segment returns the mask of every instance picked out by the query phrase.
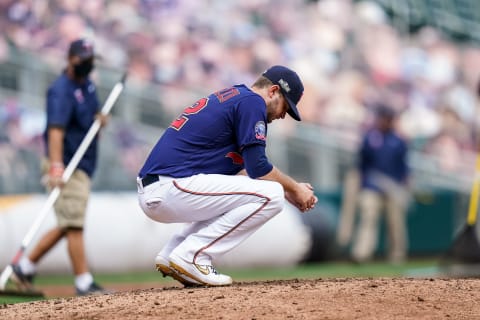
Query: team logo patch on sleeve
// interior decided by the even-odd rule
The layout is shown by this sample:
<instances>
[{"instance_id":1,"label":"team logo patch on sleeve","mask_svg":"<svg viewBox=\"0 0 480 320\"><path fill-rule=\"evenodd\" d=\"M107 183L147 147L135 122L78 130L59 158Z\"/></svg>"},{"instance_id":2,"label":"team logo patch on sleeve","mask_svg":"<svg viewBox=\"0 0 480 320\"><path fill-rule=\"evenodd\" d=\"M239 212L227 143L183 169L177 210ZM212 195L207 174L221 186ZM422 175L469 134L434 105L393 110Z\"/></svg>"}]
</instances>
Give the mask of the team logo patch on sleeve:
<instances>
[{"instance_id":1,"label":"team logo patch on sleeve","mask_svg":"<svg viewBox=\"0 0 480 320\"><path fill-rule=\"evenodd\" d=\"M255 135L256 139L265 141L266 139L266 127L264 122L262 121L258 121L255 125Z\"/></svg>"}]
</instances>

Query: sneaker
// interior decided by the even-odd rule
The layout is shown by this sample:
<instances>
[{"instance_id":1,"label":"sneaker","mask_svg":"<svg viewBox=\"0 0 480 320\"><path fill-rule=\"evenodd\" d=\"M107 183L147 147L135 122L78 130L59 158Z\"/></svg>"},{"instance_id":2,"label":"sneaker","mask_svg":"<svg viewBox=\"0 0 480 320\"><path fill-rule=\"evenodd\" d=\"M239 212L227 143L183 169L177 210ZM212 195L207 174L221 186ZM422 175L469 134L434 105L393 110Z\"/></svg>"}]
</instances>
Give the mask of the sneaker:
<instances>
[{"instance_id":1,"label":"sneaker","mask_svg":"<svg viewBox=\"0 0 480 320\"><path fill-rule=\"evenodd\" d=\"M201 265L187 262L182 259L175 256L170 256L170 267L176 271L177 273L190 278L204 285L209 286L223 286L232 284L232 279L230 276L221 274L217 272L215 268L211 265Z\"/></svg>"},{"instance_id":2,"label":"sneaker","mask_svg":"<svg viewBox=\"0 0 480 320\"><path fill-rule=\"evenodd\" d=\"M76 288L76 294L79 296L92 295L96 295L107 294L111 292L107 290L106 290L93 281L86 290L82 290L78 288Z\"/></svg>"},{"instance_id":3,"label":"sneaker","mask_svg":"<svg viewBox=\"0 0 480 320\"><path fill-rule=\"evenodd\" d=\"M200 286L203 285L199 283L194 280L187 277L183 275L178 273L173 269L169 266L169 261L165 257L158 255L155 260L156 266L156 270L162 273L163 277L165 277L169 276L183 284L186 287L193 287Z\"/></svg>"},{"instance_id":4,"label":"sneaker","mask_svg":"<svg viewBox=\"0 0 480 320\"><path fill-rule=\"evenodd\" d=\"M18 286L24 289L33 289L33 281L35 277L35 274L28 274L24 273L18 264L13 264L11 265L12 269L12 279L17 285Z\"/></svg>"}]
</instances>

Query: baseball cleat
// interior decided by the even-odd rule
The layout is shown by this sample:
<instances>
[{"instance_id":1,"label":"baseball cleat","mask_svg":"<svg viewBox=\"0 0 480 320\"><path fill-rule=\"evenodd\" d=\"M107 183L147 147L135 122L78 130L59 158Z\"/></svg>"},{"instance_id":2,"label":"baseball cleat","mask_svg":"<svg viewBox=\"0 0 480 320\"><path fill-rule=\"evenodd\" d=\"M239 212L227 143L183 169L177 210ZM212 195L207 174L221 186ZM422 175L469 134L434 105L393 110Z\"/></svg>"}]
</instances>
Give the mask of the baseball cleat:
<instances>
[{"instance_id":1,"label":"baseball cleat","mask_svg":"<svg viewBox=\"0 0 480 320\"><path fill-rule=\"evenodd\" d=\"M186 287L191 287L202 286L202 284L181 274L179 274L173 269L169 266L169 261L165 258L161 256L157 256L155 260L156 264L156 270L162 273L163 277L165 277L169 276L181 283Z\"/></svg>"},{"instance_id":2,"label":"baseball cleat","mask_svg":"<svg viewBox=\"0 0 480 320\"><path fill-rule=\"evenodd\" d=\"M170 267L176 271L180 275L189 277L189 278L194 280L203 285L210 286L224 286L232 284L232 279L230 276L218 273L215 268L211 265L201 265L193 263L189 263L180 258L174 256L170 256Z\"/></svg>"},{"instance_id":3,"label":"baseball cleat","mask_svg":"<svg viewBox=\"0 0 480 320\"><path fill-rule=\"evenodd\" d=\"M76 288L76 292L77 296L94 295L99 295L113 293L110 291L105 289L96 283L94 282L92 282L89 287L85 290L82 290L78 288Z\"/></svg>"},{"instance_id":4,"label":"baseball cleat","mask_svg":"<svg viewBox=\"0 0 480 320\"><path fill-rule=\"evenodd\" d=\"M11 280L12 280L20 291L28 292L31 291L33 292L36 291L33 285L33 281L35 276L34 274L27 274L23 272L18 264L13 264L11 265L12 269Z\"/></svg>"}]
</instances>

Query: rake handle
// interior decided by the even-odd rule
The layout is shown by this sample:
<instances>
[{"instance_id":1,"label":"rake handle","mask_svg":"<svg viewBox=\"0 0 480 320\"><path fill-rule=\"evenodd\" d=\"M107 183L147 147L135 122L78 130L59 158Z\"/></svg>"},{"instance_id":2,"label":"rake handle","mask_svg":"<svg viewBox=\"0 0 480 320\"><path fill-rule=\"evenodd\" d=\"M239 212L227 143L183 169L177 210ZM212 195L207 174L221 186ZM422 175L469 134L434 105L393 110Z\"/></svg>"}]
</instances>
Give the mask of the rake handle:
<instances>
[{"instance_id":1,"label":"rake handle","mask_svg":"<svg viewBox=\"0 0 480 320\"><path fill-rule=\"evenodd\" d=\"M475 225L477 216L478 205L478 201L480 188L480 154L478 154L476 160L475 172L471 195L470 197L469 208L467 219L467 223L470 227L471 226Z\"/></svg>"}]
</instances>

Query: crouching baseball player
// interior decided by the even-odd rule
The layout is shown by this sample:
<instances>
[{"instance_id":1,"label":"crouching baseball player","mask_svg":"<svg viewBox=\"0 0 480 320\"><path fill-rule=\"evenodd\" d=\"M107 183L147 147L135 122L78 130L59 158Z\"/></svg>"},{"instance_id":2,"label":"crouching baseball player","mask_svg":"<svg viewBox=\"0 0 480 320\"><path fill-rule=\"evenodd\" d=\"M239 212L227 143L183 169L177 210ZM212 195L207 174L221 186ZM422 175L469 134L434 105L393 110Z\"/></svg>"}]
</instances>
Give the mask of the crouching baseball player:
<instances>
[{"instance_id":1,"label":"crouching baseball player","mask_svg":"<svg viewBox=\"0 0 480 320\"><path fill-rule=\"evenodd\" d=\"M284 66L273 66L264 72L250 88L244 85L237 85L223 89L199 100L185 109L179 117L173 121L153 148L137 178L139 204L146 215L156 221L163 223L189 223L184 230L172 237L155 258L156 268L165 276L170 276L187 286L219 286L232 284L232 277L217 272L213 265L216 258L234 248L282 210L286 199L303 212L311 210L318 201L309 183L299 183L271 164L266 155L267 124L277 119L283 119L287 113L296 120L301 121L297 105L303 93L303 84L295 72Z\"/></svg>"}]
</instances>

